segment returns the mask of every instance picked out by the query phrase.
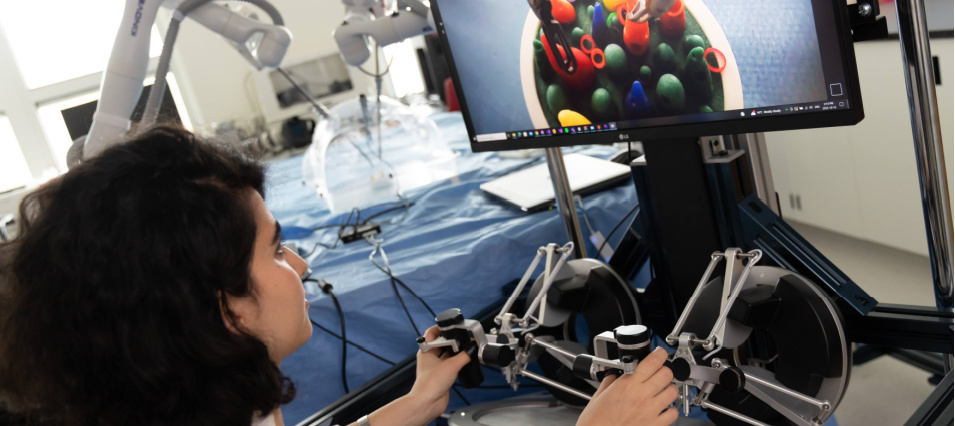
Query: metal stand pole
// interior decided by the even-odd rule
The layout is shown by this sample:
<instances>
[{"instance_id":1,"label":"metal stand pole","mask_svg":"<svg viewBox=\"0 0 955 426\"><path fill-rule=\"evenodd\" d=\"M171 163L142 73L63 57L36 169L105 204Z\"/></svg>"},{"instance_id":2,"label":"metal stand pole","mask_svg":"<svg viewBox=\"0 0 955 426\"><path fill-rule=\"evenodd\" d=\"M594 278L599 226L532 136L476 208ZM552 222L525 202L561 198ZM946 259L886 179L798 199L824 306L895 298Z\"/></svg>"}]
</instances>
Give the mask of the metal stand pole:
<instances>
[{"instance_id":1,"label":"metal stand pole","mask_svg":"<svg viewBox=\"0 0 955 426\"><path fill-rule=\"evenodd\" d=\"M571 190L560 148L546 148L545 152L549 170L554 189L556 204L561 215L569 238L574 244L574 257L578 259L588 258L585 247L574 205L573 194Z\"/></svg>"},{"instance_id":2,"label":"metal stand pole","mask_svg":"<svg viewBox=\"0 0 955 426\"><path fill-rule=\"evenodd\" d=\"M934 77L924 5L921 0L896 0L901 49L903 58L913 132L924 214L929 243L929 252L938 307L953 307L953 277L952 273L953 251L952 217L947 184L944 155L939 124ZM951 371L952 361L950 355L946 360L946 371Z\"/></svg>"},{"instance_id":3,"label":"metal stand pole","mask_svg":"<svg viewBox=\"0 0 955 426\"><path fill-rule=\"evenodd\" d=\"M728 136L724 136L724 140L731 139L725 142L727 147L743 150L747 154L746 163L753 185L753 189L758 198L765 204L771 208L775 214L780 215L779 206L776 195L773 177L771 172L768 151L763 133L749 133Z\"/></svg>"}]
</instances>

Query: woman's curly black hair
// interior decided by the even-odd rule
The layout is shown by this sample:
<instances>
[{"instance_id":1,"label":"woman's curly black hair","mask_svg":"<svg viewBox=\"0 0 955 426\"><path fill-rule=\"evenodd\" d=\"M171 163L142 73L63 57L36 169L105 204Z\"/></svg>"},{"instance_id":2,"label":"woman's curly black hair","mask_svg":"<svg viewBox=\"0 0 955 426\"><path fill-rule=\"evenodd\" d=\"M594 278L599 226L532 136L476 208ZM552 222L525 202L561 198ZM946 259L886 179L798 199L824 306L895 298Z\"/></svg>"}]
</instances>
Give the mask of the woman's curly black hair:
<instances>
[{"instance_id":1,"label":"woman's curly black hair","mask_svg":"<svg viewBox=\"0 0 955 426\"><path fill-rule=\"evenodd\" d=\"M27 196L20 206L19 236L0 247L0 393L25 417L39 424L92 425L162 424L249 425L255 413L267 413L294 398L294 386L270 359L265 343L241 329L225 302L226 295L243 296L254 294L250 271L256 227L249 196L252 190L264 195L264 168L230 148L203 141L179 127L160 126L146 130L73 169Z\"/></svg>"}]
</instances>

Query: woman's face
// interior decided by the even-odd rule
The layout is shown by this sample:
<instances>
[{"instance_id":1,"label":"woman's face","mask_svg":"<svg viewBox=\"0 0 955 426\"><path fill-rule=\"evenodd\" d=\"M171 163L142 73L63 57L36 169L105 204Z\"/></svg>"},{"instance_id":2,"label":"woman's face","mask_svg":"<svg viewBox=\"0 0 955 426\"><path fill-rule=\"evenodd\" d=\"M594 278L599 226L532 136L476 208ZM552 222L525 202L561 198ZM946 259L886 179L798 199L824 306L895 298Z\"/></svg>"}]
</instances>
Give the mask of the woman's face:
<instances>
[{"instance_id":1,"label":"woman's face","mask_svg":"<svg viewBox=\"0 0 955 426\"><path fill-rule=\"evenodd\" d=\"M249 198L254 212L257 229L251 266L252 281L255 288L251 297L229 297L229 305L244 328L267 344L271 360L277 363L296 350L310 338L312 329L307 314L308 303L301 278L307 272L308 264L294 252L280 245L280 228L257 191L249 190Z\"/></svg>"}]
</instances>

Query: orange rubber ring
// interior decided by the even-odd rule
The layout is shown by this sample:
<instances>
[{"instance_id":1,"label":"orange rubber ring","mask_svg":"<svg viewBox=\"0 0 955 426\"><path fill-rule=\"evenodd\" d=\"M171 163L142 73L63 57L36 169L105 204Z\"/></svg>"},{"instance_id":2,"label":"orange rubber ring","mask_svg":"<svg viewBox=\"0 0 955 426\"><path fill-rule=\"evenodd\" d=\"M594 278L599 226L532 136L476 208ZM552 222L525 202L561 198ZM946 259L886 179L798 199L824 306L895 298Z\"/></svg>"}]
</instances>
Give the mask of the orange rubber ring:
<instances>
[{"instance_id":1,"label":"orange rubber ring","mask_svg":"<svg viewBox=\"0 0 955 426\"><path fill-rule=\"evenodd\" d=\"M606 65L604 52L600 48L594 48L590 53L591 57L594 67L598 69L602 69Z\"/></svg>"},{"instance_id":2,"label":"orange rubber ring","mask_svg":"<svg viewBox=\"0 0 955 426\"><path fill-rule=\"evenodd\" d=\"M723 71L727 65L725 57L723 53L719 50L715 48L711 47L704 50L704 59L707 65L712 72L719 73ZM714 53L718 67L714 67L709 60L706 60L710 53Z\"/></svg>"},{"instance_id":3,"label":"orange rubber ring","mask_svg":"<svg viewBox=\"0 0 955 426\"><path fill-rule=\"evenodd\" d=\"M581 50L585 53L590 54L596 47L595 43L591 35L586 34L581 37L580 44ZM588 48L585 44L585 42L589 42L590 47Z\"/></svg>"}]
</instances>

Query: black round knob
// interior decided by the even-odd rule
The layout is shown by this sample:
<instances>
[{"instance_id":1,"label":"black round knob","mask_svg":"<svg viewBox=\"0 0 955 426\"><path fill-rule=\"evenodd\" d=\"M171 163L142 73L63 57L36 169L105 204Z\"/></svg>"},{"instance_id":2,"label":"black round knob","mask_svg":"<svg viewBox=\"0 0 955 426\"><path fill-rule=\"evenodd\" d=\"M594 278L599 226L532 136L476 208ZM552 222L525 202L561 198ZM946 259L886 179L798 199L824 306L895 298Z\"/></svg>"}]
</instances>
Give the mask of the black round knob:
<instances>
[{"instance_id":1,"label":"black round knob","mask_svg":"<svg viewBox=\"0 0 955 426\"><path fill-rule=\"evenodd\" d=\"M464 318L460 310L461 309L453 308L442 312L437 315L435 319L438 326L442 328L464 323Z\"/></svg>"},{"instance_id":2,"label":"black round knob","mask_svg":"<svg viewBox=\"0 0 955 426\"><path fill-rule=\"evenodd\" d=\"M691 366L689 362L682 358L677 358L673 360L672 359L670 367L673 373L674 378L679 381L683 381L687 380L690 376L691 372Z\"/></svg>"},{"instance_id":3,"label":"black round knob","mask_svg":"<svg viewBox=\"0 0 955 426\"><path fill-rule=\"evenodd\" d=\"M617 327L614 331L614 337L619 344L628 345L635 345L643 343L648 343L650 339L650 333L648 328L643 325L629 325Z\"/></svg>"},{"instance_id":4,"label":"black round knob","mask_svg":"<svg viewBox=\"0 0 955 426\"><path fill-rule=\"evenodd\" d=\"M724 370L720 373L719 380L721 387L728 392L734 393L744 389L745 383L745 373L738 367L731 367Z\"/></svg>"},{"instance_id":5,"label":"black round knob","mask_svg":"<svg viewBox=\"0 0 955 426\"><path fill-rule=\"evenodd\" d=\"M483 364L501 367L505 367L515 360L515 353L511 348L507 346L489 343L485 345L485 346L481 353L481 361Z\"/></svg>"}]
</instances>

